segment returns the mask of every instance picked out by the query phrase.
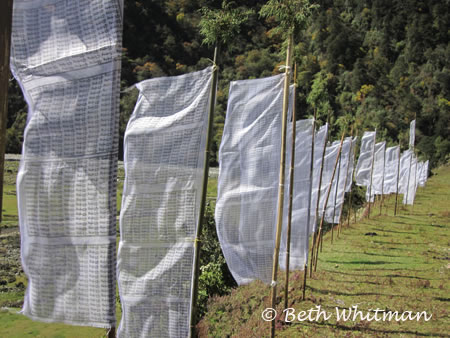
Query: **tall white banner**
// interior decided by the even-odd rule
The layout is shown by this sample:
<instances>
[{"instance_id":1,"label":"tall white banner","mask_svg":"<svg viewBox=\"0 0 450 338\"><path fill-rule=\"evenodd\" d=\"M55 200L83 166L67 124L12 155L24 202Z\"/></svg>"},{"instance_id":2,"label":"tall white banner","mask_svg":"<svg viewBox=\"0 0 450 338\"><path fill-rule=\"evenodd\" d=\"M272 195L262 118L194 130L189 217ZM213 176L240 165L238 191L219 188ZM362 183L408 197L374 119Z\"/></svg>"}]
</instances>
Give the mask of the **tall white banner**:
<instances>
[{"instance_id":1,"label":"tall white banner","mask_svg":"<svg viewBox=\"0 0 450 338\"><path fill-rule=\"evenodd\" d=\"M400 153L400 146L395 146L386 148L385 162L384 179L384 185L383 189L385 194L395 193L397 188L398 170L398 164Z\"/></svg>"},{"instance_id":2,"label":"tall white banner","mask_svg":"<svg viewBox=\"0 0 450 338\"><path fill-rule=\"evenodd\" d=\"M367 189L366 194L366 201L369 201L368 193L371 192L370 201L373 202L375 195L380 195L384 193L383 188L383 182L385 167L385 147L386 141L381 141L383 142L376 143L372 178L372 185Z\"/></svg>"},{"instance_id":3,"label":"tall white banner","mask_svg":"<svg viewBox=\"0 0 450 338\"><path fill-rule=\"evenodd\" d=\"M351 192L352 182L353 184L354 167L355 155L356 149L357 137L354 137L352 140L351 152L349 155L349 166L347 174L347 181L345 189L345 192Z\"/></svg>"},{"instance_id":4,"label":"tall white banner","mask_svg":"<svg viewBox=\"0 0 450 338\"><path fill-rule=\"evenodd\" d=\"M202 178L205 152L208 104L211 84L212 66L202 71L174 77L156 78L144 81L136 85L140 92L135 109L128 123L124 140L125 151L124 164L126 173L120 218L121 236L118 255L118 277L123 316L118 332L119 337L187 337L189 332L190 308L195 236L200 206Z\"/></svg>"},{"instance_id":5,"label":"tall white banner","mask_svg":"<svg viewBox=\"0 0 450 338\"><path fill-rule=\"evenodd\" d=\"M24 93L29 108L17 183L22 263L28 282L22 313L35 320L110 328L115 325L116 281L116 190L118 138L120 68L122 25L122 2L117 0L66 1L54 0L39 1L14 0L11 57L11 68Z\"/></svg>"},{"instance_id":6,"label":"tall white banner","mask_svg":"<svg viewBox=\"0 0 450 338\"><path fill-rule=\"evenodd\" d=\"M422 162L423 164L421 168L419 179L419 185L420 187L424 187L426 183L428 175L428 167L429 161L427 160L426 162Z\"/></svg>"},{"instance_id":7,"label":"tall white banner","mask_svg":"<svg viewBox=\"0 0 450 338\"><path fill-rule=\"evenodd\" d=\"M411 160L413 154L412 150L406 150L401 154L400 163L399 184L399 193L404 194L406 194L410 174Z\"/></svg>"},{"instance_id":8,"label":"tall white banner","mask_svg":"<svg viewBox=\"0 0 450 338\"><path fill-rule=\"evenodd\" d=\"M416 120L412 120L410 124L410 129L409 146L410 148L414 148L415 140L415 130Z\"/></svg>"},{"instance_id":9,"label":"tall white banner","mask_svg":"<svg viewBox=\"0 0 450 338\"><path fill-rule=\"evenodd\" d=\"M403 197L403 204L412 205L414 204L415 197L417 186L417 158L413 155L412 154L410 161L410 169L406 192Z\"/></svg>"},{"instance_id":10,"label":"tall white banner","mask_svg":"<svg viewBox=\"0 0 450 338\"><path fill-rule=\"evenodd\" d=\"M310 198L310 184L313 120L310 119L297 121L296 132L295 158L293 184L293 192L290 249L290 262L289 266L290 270L302 270L306 262L306 258L308 253L309 238L310 230L308 226L308 210ZM283 211L284 211L282 235L280 247L279 263L281 269L286 270L286 254L287 232L289 193L290 171L289 169L291 160L291 146L289 146L287 151L286 166L287 170L286 175L286 183L284 205ZM290 131L286 140L290 140L291 135Z\"/></svg>"},{"instance_id":11,"label":"tall white banner","mask_svg":"<svg viewBox=\"0 0 450 338\"><path fill-rule=\"evenodd\" d=\"M322 176L322 181L320 194L319 213L320 217L321 217L325 208L325 202L327 202L327 208L329 210L331 204L331 211L333 207L330 201L334 192L332 188L332 183L333 185L332 177L338 154L340 145L340 141L336 141L326 147ZM338 167L336 169L335 176L333 180L336 180ZM329 194L328 201L327 201L328 189L331 189Z\"/></svg>"},{"instance_id":12,"label":"tall white banner","mask_svg":"<svg viewBox=\"0 0 450 338\"><path fill-rule=\"evenodd\" d=\"M271 283L273 256L275 241L275 230L278 194L281 144L281 121L284 75L260 79L231 82L226 118L221 145L219 151L219 164L218 193L215 214L217 232L227 264L236 281L240 285L259 279L266 283Z\"/></svg>"},{"instance_id":13,"label":"tall white banner","mask_svg":"<svg viewBox=\"0 0 450 338\"><path fill-rule=\"evenodd\" d=\"M340 218L341 208L344 202L347 174L347 167L348 169L350 151L352 139L351 137L346 137L343 142L340 156L332 186L329 198L325 215L325 220L330 223L338 224ZM340 142L336 142L336 144L340 145Z\"/></svg>"},{"instance_id":14,"label":"tall white banner","mask_svg":"<svg viewBox=\"0 0 450 338\"><path fill-rule=\"evenodd\" d=\"M373 160L375 143L376 131L370 132L365 131L363 135L361 142L360 153L357 164L356 169L355 176L356 184L360 186L364 186L368 187L370 184L372 169L372 164Z\"/></svg>"}]
</instances>

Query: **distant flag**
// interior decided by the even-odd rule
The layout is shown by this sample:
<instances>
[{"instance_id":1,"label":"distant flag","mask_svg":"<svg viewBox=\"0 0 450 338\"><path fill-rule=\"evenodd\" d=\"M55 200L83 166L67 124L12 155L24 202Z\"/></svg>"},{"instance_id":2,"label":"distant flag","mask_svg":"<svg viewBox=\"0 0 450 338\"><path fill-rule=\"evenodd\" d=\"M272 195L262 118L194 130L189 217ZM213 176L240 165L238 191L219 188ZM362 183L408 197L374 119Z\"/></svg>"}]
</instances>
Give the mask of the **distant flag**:
<instances>
[{"instance_id":1,"label":"distant flag","mask_svg":"<svg viewBox=\"0 0 450 338\"><path fill-rule=\"evenodd\" d=\"M409 146L410 148L414 148L415 140L415 130L416 120L412 120L410 124L410 129Z\"/></svg>"},{"instance_id":2,"label":"distant flag","mask_svg":"<svg viewBox=\"0 0 450 338\"><path fill-rule=\"evenodd\" d=\"M397 182L398 162L400 154L400 146L393 146L395 147L390 147L386 149L385 167L384 174L384 187L383 189L385 194L395 193L397 188Z\"/></svg>"},{"instance_id":3,"label":"distant flag","mask_svg":"<svg viewBox=\"0 0 450 338\"><path fill-rule=\"evenodd\" d=\"M370 132L366 131L363 135L361 142L360 154L358 160L356 168L355 176L356 184L360 186L364 186L368 187L370 185L372 166L376 134L375 130Z\"/></svg>"}]
</instances>

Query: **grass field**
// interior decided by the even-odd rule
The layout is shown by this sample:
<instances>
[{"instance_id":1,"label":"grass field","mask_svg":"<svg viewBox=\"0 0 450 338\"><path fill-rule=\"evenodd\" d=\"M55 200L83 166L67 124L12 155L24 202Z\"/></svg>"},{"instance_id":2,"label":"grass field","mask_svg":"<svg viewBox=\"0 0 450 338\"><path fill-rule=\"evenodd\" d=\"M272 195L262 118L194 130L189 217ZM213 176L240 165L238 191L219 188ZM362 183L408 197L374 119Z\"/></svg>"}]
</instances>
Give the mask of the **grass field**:
<instances>
[{"instance_id":1,"label":"grass field","mask_svg":"<svg viewBox=\"0 0 450 338\"><path fill-rule=\"evenodd\" d=\"M290 305L297 313L320 305L323 310L333 314L336 307L344 309L356 304L363 313L376 308L397 311L425 311L433 316L430 321L381 322L369 321L336 321L334 316L327 320L286 323L282 321L277 324L277 335L282 337L339 336L448 336L450 330L449 309L449 285L448 281L450 269L449 255L450 209L450 166L438 169L425 188L419 188L414 209L402 207L398 216L393 218L393 197L388 200L381 216L378 207L372 208L372 217L344 229L339 238L331 246L329 233L325 238L317 272L307 282L306 302L301 300L302 272L291 273L289 294ZM18 162L7 162L5 168L4 219L0 226L0 337L105 337L106 331L102 329L36 322L16 313L20 310L27 281L20 266L20 249L15 184ZM219 297L210 300L208 313L198 326L201 336L220 337L232 336L263 337L268 335L270 324L261 320L261 313L269 304L269 288L261 283L253 283L247 286L236 288L229 296ZM208 189L208 200L213 204L217 189L217 179L211 177ZM119 170L119 193L117 199L119 209L124 175L123 170ZM285 292L281 286L278 311L282 312L281 299ZM280 286L285 278L280 274ZM376 233L370 237L366 233Z\"/></svg>"},{"instance_id":2,"label":"grass field","mask_svg":"<svg viewBox=\"0 0 450 338\"><path fill-rule=\"evenodd\" d=\"M289 295L289 307L293 308L295 314L319 307L332 316L326 321L322 315L317 321L317 312L312 312L311 320L286 322L283 315L276 324L278 337L331 337L443 336L449 337L450 330L449 305L450 245L450 167L437 169L425 188L419 188L414 207L402 207L398 216L393 216L394 197L385 202L387 206L379 216L379 205L372 208L371 218L362 220L348 228L344 228L339 238L331 244L330 232L324 237L323 250L319 257L317 272L307 281L306 300L302 301L302 290L303 273L298 271L291 273ZM267 337L270 332L270 323L262 320L262 311L270 306L269 287L258 282L234 289L231 295L210 299L207 314L198 326L202 337ZM392 321L374 320L375 309L403 312L407 311L418 312L425 311L433 316L429 321L421 320ZM353 320L336 320L336 306L340 312L356 305L363 315L370 313L370 320L361 320L360 315ZM284 277L280 272L279 279L278 315L283 312Z\"/></svg>"}]
</instances>

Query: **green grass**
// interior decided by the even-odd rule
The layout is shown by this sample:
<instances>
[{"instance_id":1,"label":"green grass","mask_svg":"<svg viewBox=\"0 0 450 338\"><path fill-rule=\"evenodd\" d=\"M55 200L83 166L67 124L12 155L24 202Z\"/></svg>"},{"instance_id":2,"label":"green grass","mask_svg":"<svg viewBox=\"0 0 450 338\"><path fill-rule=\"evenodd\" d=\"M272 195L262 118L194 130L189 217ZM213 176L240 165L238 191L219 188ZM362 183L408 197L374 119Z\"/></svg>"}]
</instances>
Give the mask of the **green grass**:
<instances>
[{"instance_id":1,"label":"green grass","mask_svg":"<svg viewBox=\"0 0 450 338\"><path fill-rule=\"evenodd\" d=\"M312 309L319 305L333 316L328 320L285 323L283 319L277 323L277 337L336 337L433 336L449 336L450 321L449 314L449 280L450 265L449 260L450 216L450 166L436 170L436 175L430 178L425 188L419 188L414 207L402 207L398 216L393 216L394 196L388 199L380 217L378 205L372 208L371 218L362 220L348 228L344 228L339 238L331 244L331 234L327 233L324 238L323 251L319 256L318 268L312 279L307 279L306 300L302 301L302 289L303 272L291 272L289 294L289 307L294 308L297 315L299 311ZM267 337L270 333L270 323L261 320L261 313L266 307L270 307L269 287L259 282L254 282L249 285L236 288L230 295L210 299L207 313L198 326L201 337ZM371 309L385 309L401 313L405 311L420 312L425 311L433 316L430 321L359 321L336 321L336 307L347 308L358 304L358 309L366 313ZM283 300L284 294L284 272L279 274L278 313L283 311ZM368 232L375 232L376 236L367 236Z\"/></svg>"}]
</instances>

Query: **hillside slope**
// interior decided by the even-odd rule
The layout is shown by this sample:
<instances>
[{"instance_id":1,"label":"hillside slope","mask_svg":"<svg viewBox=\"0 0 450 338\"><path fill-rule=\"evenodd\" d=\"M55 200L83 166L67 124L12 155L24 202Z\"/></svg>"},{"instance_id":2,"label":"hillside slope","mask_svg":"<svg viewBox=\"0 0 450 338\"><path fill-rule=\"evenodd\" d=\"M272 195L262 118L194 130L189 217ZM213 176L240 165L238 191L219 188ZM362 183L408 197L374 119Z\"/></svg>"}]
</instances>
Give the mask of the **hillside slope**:
<instances>
[{"instance_id":1,"label":"hillside slope","mask_svg":"<svg viewBox=\"0 0 450 338\"><path fill-rule=\"evenodd\" d=\"M300 311L320 308L331 315L327 321L322 316L317 320L317 312L312 312L311 320L284 323L284 315L276 325L278 337L293 337L356 336L360 337L387 336L449 336L449 283L450 265L449 261L450 217L450 166L437 168L424 189L419 187L414 207L401 207L398 216L393 217L395 196L390 197L381 215L377 204L372 210L371 218L362 220L343 230L339 238L331 244L329 233L325 236L317 270L312 279L307 279L306 300L302 301L302 272L291 272L289 296L289 305L297 315ZM269 286L255 282L249 285L237 288L229 295L210 299L207 313L197 327L201 337L267 337L270 332L270 323L263 321L261 316L264 309L270 307ZM336 311L340 311L356 305L364 316L371 310L379 309L389 311L398 311L399 315L407 311L414 313L425 311L431 319L397 321L393 319L376 321L372 311L369 320L354 319L336 321ZM284 277L280 273L278 313L282 313Z\"/></svg>"}]
</instances>

